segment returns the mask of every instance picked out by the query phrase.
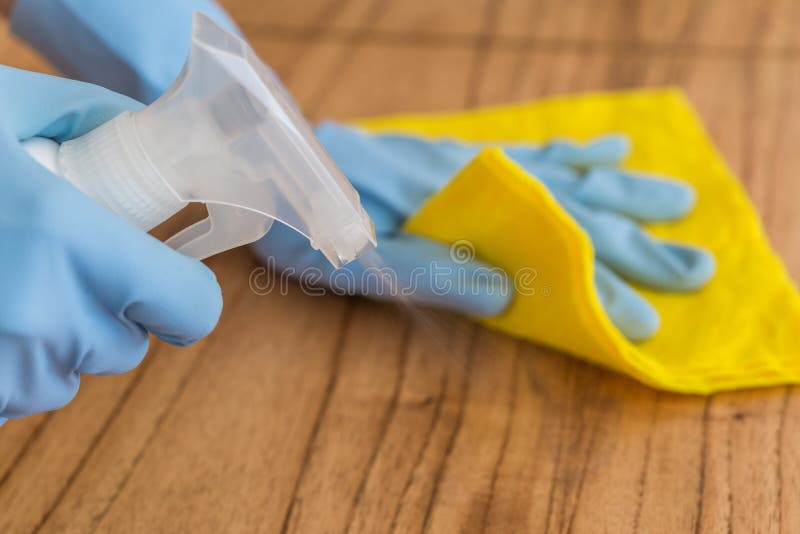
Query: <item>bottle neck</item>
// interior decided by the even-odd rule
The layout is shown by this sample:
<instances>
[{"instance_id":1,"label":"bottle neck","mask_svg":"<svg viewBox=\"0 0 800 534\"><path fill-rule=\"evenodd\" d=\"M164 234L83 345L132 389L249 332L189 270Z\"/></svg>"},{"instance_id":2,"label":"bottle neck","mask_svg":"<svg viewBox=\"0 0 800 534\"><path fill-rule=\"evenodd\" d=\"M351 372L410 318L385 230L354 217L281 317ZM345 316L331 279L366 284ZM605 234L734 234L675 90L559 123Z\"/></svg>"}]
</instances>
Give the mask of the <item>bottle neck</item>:
<instances>
[{"instance_id":1,"label":"bottle neck","mask_svg":"<svg viewBox=\"0 0 800 534\"><path fill-rule=\"evenodd\" d=\"M131 112L126 112L82 136L63 143L60 147L58 155L58 167L61 175L91 198L110 209L128 222L145 231L149 231L185 207L187 203L181 200L156 170L142 147Z\"/></svg>"}]
</instances>

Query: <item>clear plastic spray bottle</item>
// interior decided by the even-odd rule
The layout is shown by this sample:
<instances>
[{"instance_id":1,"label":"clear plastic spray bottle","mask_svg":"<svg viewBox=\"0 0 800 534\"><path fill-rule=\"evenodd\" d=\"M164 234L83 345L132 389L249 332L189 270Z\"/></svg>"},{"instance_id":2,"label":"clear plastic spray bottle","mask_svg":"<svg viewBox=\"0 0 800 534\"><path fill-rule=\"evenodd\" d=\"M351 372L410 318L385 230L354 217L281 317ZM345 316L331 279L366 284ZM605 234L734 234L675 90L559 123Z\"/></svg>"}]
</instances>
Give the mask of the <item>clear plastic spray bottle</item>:
<instances>
[{"instance_id":1,"label":"clear plastic spray bottle","mask_svg":"<svg viewBox=\"0 0 800 534\"><path fill-rule=\"evenodd\" d=\"M341 266L377 244L372 223L360 203L357 193L321 146L307 122L271 70L263 64L245 41L221 27L199 12L195 16L190 54L180 75L171 88L153 104L137 112L126 112L82 136L60 144L48 139L36 138L24 142L26 150L40 163L142 230L147 232L192 202L205 203L209 216L173 236L165 242L178 251L199 259L257 240L267 232L275 219L308 236L311 246L321 251L334 266Z\"/></svg>"}]
</instances>

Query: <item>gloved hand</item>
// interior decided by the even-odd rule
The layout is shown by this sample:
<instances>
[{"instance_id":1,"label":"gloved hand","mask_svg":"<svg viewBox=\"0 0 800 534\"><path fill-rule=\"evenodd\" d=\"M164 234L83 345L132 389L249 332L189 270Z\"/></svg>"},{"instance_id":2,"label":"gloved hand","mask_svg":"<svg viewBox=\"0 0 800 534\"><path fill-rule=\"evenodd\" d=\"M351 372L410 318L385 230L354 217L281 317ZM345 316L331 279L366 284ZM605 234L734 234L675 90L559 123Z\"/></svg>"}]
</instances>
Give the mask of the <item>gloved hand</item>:
<instances>
[{"instance_id":1,"label":"gloved hand","mask_svg":"<svg viewBox=\"0 0 800 534\"><path fill-rule=\"evenodd\" d=\"M203 12L228 29L236 31L236 26L223 9L213 0L16 0L10 19L12 31L30 44L67 76L100 85L147 103L154 101L171 85L178 75L187 57L192 25L192 14L197 11Z\"/></svg>"},{"instance_id":2,"label":"gloved hand","mask_svg":"<svg viewBox=\"0 0 800 534\"><path fill-rule=\"evenodd\" d=\"M701 287L714 273L714 258L702 249L655 241L640 228L637 221L669 221L685 215L695 202L692 188L679 182L622 171L618 167L630 148L625 137L608 136L583 146L558 141L539 147L507 144L505 152L529 172L542 181L591 238L596 252L595 279L601 301L612 322L631 340L642 340L656 332L659 322L657 312L620 277L666 291L685 291ZM365 208L375 222L379 242L378 251L397 275L400 287L417 286L411 298L422 303L460 311L477 316L491 316L504 310L512 296L499 290L502 283L497 278L475 277L483 286L453 289L445 294L427 284L432 278L428 276L414 278L413 273L434 263L453 272L452 287L457 288L459 267L448 254L448 247L399 232L404 221L476 155L482 146L445 141L430 141L403 135L375 135L332 123L324 123L316 130L319 139L359 192ZM336 285L324 258L307 247L306 240L278 224L253 248L263 261L273 261L278 268L291 268L298 273L312 266L323 271L321 282ZM352 281L369 281L359 264L351 264ZM354 292L375 297L375 284L356 284ZM466 265L469 270L460 280L473 280L469 273L482 265L476 262Z\"/></svg>"},{"instance_id":3,"label":"gloved hand","mask_svg":"<svg viewBox=\"0 0 800 534\"><path fill-rule=\"evenodd\" d=\"M221 293L213 273L200 262L177 253L159 241L122 221L118 216L93 201L63 179L49 172L29 157L19 142L37 135L63 141L81 135L124 111L139 109L141 104L96 86L0 66L0 277L0 421L60 407L70 401L78 389L80 374L110 374L128 371L140 363L148 348L148 331L175 345L188 345L209 333L216 323L221 309Z\"/></svg>"}]
</instances>

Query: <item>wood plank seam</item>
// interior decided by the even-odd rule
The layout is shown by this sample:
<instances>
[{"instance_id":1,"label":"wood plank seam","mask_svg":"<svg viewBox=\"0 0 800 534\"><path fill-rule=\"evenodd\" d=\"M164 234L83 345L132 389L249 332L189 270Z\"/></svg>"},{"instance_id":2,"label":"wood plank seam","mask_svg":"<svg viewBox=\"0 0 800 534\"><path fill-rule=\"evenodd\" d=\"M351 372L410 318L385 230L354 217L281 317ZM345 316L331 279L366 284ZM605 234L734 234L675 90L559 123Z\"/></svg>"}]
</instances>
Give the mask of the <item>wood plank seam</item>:
<instances>
[{"instance_id":1,"label":"wood plank seam","mask_svg":"<svg viewBox=\"0 0 800 534\"><path fill-rule=\"evenodd\" d=\"M520 349L521 341L515 341L514 358L511 375L513 384L509 391L508 407L501 445L498 455L493 467L489 487L487 500L482 514L481 527L481 533L487 532L489 527L489 517L495 495L496 486L500 470L506 458L506 453L510 440L512 428L512 424L516 410L517 405L516 401L519 388L518 375L521 364L520 361Z\"/></svg>"},{"instance_id":2,"label":"wood plank seam","mask_svg":"<svg viewBox=\"0 0 800 534\"><path fill-rule=\"evenodd\" d=\"M354 304L348 301L345 310L345 314L335 349L331 375L328 382L308 440L299 471L292 488L288 505L284 515L280 532L287 533L296 504L299 488L310 463L314 445L325 417L330 399L337 381L346 334L355 313ZM348 42L345 48L323 77L321 82L311 95L305 112L313 116L321 105L328 90L335 85L352 49L360 43L359 35L355 33ZM374 4L365 17L365 24L371 24L379 18L386 6L386 0L380 0Z\"/></svg>"},{"instance_id":3,"label":"wood plank seam","mask_svg":"<svg viewBox=\"0 0 800 534\"><path fill-rule=\"evenodd\" d=\"M23 458L27 455L29 450L38 439L42 432L53 416L55 412L48 412L38 424L25 441L18 451L13 460L5 471L0 477L0 487L2 487L8 480L16 467Z\"/></svg>"},{"instance_id":4,"label":"wood plank seam","mask_svg":"<svg viewBox=\"0 0 800 534\"><path fill-rule=\"evenodd\" d=\"M735 414L734 417L728 419L726 427L726 434L725 438L726 450L725 456L727 485L725 498L726 500L726 516L725 518L727 530L729 534L733 531L733 497L732 493L733 483L732 477L733 471L733 442L732 438L733 430L733 424L736 419Z\"/></svg>"},{"instance_id":5,"label":"wood plank seam","mask_svg":"<svg viewBox=\"0 0 800 534\"><path fill-rule=\"evenodd\" d=\"M660 43L632 40L620 40L612 41L587 38L559 38L528 36L492 35L492 46L498 50L526 52L535 49L553 52L570 51L591 52L601 54L669 55L674 54L696 57L736 60L749 53L756 58L793 62L800 59L800 47L787 45L775 46L765 46L690 43L687 38L676 38L669 42ZM265 40L276 40L314 42L351 43L354 37L362 44L423 48L477 48L483 37L481 33L441 34L426 32L404 31L366 28L344 29L327 26L315 26L302 29L269 25L256 28L243 26L252 41ZM686 24L687 32L691 34L692 24Z\"/></svg>"},{"instance_id":6,"label":"wood plank seam","mask_svg":"<svg viewBox=\"0 0 800 534\"><path fill-rule=\"evenodd\" d=\"M589 436L581 464L574 501L569 510L569 514L566 520L566 530L564 527L564 521L563 512L560 520L560 530L569 533L573 531L574 520L581 503L581 499L590 461L595 450L596 441L600 424L600 417L592 417L589 429ZM581 414L582 418L587 406L587 399L590 397L588 389L582 389L576 412ZM598 369L594 368L591 373L597 374ZM585 425L581 424L581 434ZM588 365L581 362L580 365Z\"/></svg>"},{"instance_id":7,"label":"wood plank seam","mask_svg":"<svg viewBox=\"0 0 800 534\"><path fill-rule=\"evenodd\" d=\"M703 509L706 479L706 471L708 447L708 426L710 415L710 410L713 399L714 398L710 396L705 399L702 416L702 424L699 471L698 494L696 505L695 523L694 530L695 534L700 534L702 530Z\"/></svg>"},{"instance_id":8,"label":"wood plank seam","mask_svg":"<svg viewBox=\"0 0 800 534\"><path fill-rule=\"evenodd\" d=\"M545 533L549 533L554 520L555 510L556 490L561 488L562 494L562 498L566 499L568 489L565 484L561 487L558 486L558 478L555 474L560 472L564 467L565 448L567 429L566 430L567 417L560 417L557 435L557 446L553 469L554 475L550 481L545 518ZM574 359L567 364L565 370L563 383L566 384L566 389L571 396L574 391L576 376L580 367L586 367L586 365ZM560 531L564 531L563 509L558 521ZM577 413L576 408L572 406L572 412Z\"/></svg>"},{"instance_id":9,"label":"wood plank seam","mask_svg":"<svg viewBox=\"0 0 800 534\"><path fill-rule=\"evenodd\" d=\"M789 385L784 388L784 392L779 413L779 421L776 433L776 447L775 452L776 460L775 475L778 483L776 499L778 523L778 532L783 532L783 482L784 454L783 441L785 437L785 423L793 386Z\"/></svg>"},{"instance_id":10,"label":"wood plank seam","mask_svg":"<svg viewBox=\"0 0 800 534\"><path fill-rule=\"evenodd\" d=\"M642 468L638 480L637 500L634 512L632 534L638 534L639 531L647 484L647 475L649 470L652 451L652 440L657 418L657 410L662 392L657 391L653 404L651 417L646 437L644 455L642 463Z\"/></svg>"},{"instance_id":11,"label":"wood plank seam","mask_svg":"<svg viewBox=\"0 0 800 534\"><path fill-rule=\"evenodd\" d=\"M114 408L100 427L77 463L67 478L64 484L35 527L33 533L39 533L49 519L56 508L61 502L79 474L87 465L88 461L107 431L116 419L122 406L126 403L141 382L143 377L160 350L156 350L153 356L144 360L135 371L135 375L126 386L123 392L114 404Z\"/></svg>"},{"instance_id":12,"label":"wood plank seam","mask_svg":"<svg viewBox=\"0 0 800 534\"><path fill-rule=\"evenodd\" d=\"M96 530L105 518L124 489L145 454L158 434L167 418L172 412L179 398L195 374L209 354L213 352L220 341L210 340L212 341L197 354L195 360L181 379L170 398L165 410L159 416L154 423L152 432L143 443L117 487L100 513L92 519L92 531ZM244 299L239 298L250 287L244 284L228 294L228 300L232 306L233 312ZM114 410L114 419L120 410Z\"/></svg>"},{"instance_id":13,"label":"wood plank seam","mask_svg":"<svg viewBox=\"0 0 800 534\"><path fill-rule=\"evenodd\" d=\"M756 77L755 73L756 65L754 60L748 55L744 62L742 72L742 83L745 91L744 96L744 100L743 115L742 119L744 127L741 128L741 138L742 146L747 148L741 152L741 166L739 178L747 188L751 188L755 172L754 154L752 149L754 140L753 131L748 125L752 125L759 113L758 104L755 100L756 92Z\"/></svg>"},{"instance_id":14,"label":"wood plank seam","mask_svg":"<svg viewBox=\"0 0 800 534\"><path fill-rule=\"evenodd\" d=\"M768 166L767 176L777 176L778 151L787 140L785 133L788 129L791 114L784 112L779 114L777 121L773 129L774 137L769 145L769 152L766 157L760 160L759 164ZM765 209L760 212L764 227L773 232L780 230L775 227L775 216L777 200L777 192L776 181L769 181L769 186L766 192ZM783 88L779 97L778 109L787 110L794 99L795 85L791 76L782 84Z\"/></svg>"},{"instance_id":15,"label":"wood plank seam","mask_svg":"<svg viewBox=\"0 0 800 534\"><path fill-rule=\"evenodd\" d=\"M329 24L322 24L321 21L328 21L332 20L332 13L348 4L352 0L331 0L325 9L321 10L319 15L320 23L301 30L293 29L289 34L282 37L285 41L299 41L304 44L304 48L297 52L295 59L285 69L282 77L285 81L292 77L294 65L298 64L302 58L313 46L319 42L324 42L327 35L330 30ZM275 34L268 32L269 38L281 37L281 29L275 29ZM253 42L257 39L248 36ZM244 31L246 34L251 32Z\"/></svg>"},{"instance_id":16,"label":"wood plank seam","mask_svg":"<svg viewBox=\"0 0 800 534\"><path fill-rule=\"evenodd\" d=\"M344 532L350 532L356 513L356 509L362 498L370 475L373 471L378 454L385 443L387 431L397 412L401 392L405 381L411 337L412 326L412 319L406 317L400 344L398 367L398 375L394 385L392 396L386 411L379 423L378 439L372 448L365 469L358 486L345 523Z\"/></svg>"},{"instance_id":17,"label":"wood plank seam","mask_svg":"<svg viewBox=\"0 0 800 534\"><path fill-rule=\"evenodd\" d=\"M466 402L469 395L472 369L476 351L476 344L478 329L473 327L471 330L467 353L467 359L462 380L456 419L454 426L449 436L443 457L439 465L433 480L433 487L430 498L427 504L423 520L422 532L428 532L432 515L433 509L438 498L441 485L447 468L448 462L454 450L456 441L463 423Z\"/></svg>"},{"instance_id":18,"label":"wood plank seam","mask_svg":"<svg viewBox=\"0 0 800 534\"><path fill-rule=\"evenodd\" d=\"M505 0L496 0L487 2L481 30L476 36L476 40L474 44L475 50L469 73L466 91L466 103L467 107L475 107L478 99L478 89L485 73L488 51L491 46L501 10L504 4Z\"/></svg>"},{"instance_id":19,"label":"wood plank seam","mask_svg":"<svg viewBox=\"0 0 800 534\"><path fill-rule=\"evenodd\" d=\"M321 79L324 81L317 86L310 98L310 103L306 110L309 115L316 116L323 101L326 94L330 91L339 83L340 75L344 71L346 64L350 61L352 52L363 43L363 35L367 30L355 31L348 40L344 42L345 45L336 61L332 62L331 66L325 76ZM386 8L389 2L388 0L378 0L372 6L364 18L364 27L368 28L380 19Z\"/></svg>"},{"instance_id":20,"label":"wood plank seam","mask_svg":"<svg viewBox=\"0 0 800 534\"><path fill-rule=\"evenodd\" d=\"M435 429L440 417L446 394L449 378L448 372L444 372L442 375L433 414L424 439L410 471L406 479L397 505L389 523L389 532L393 533L397 531L397 523L408 493L427 452Z\"/></svg>"},{"instance_id":21,"label":"wood plank seam","mask_svg":"<svg viewBox=\"0 0 800 534\"><path fill-rule=\"evenodd\" d=\"M355 307L353 301L348 301L345 305L342 321L332 354L331 369L319 407L315 416L299 469L290 493L289 503L283 516L280 532L284 534L289 531L290 522L298 500L298 494L301 483L311 462L314 446L326 415L332 395L338 380L342 357L348 332L350 329L355 312Z\"/></svg>"}]
</instances>

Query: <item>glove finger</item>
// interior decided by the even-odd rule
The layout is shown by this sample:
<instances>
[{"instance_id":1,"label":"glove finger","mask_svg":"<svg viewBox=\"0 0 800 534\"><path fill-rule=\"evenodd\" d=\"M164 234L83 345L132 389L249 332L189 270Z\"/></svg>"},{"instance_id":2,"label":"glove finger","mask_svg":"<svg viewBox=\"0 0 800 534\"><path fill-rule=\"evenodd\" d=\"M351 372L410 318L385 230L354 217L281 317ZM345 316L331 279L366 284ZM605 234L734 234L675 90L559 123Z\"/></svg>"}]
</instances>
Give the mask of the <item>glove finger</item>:
<instances>
[{"instance_id":1,"label":"glove finger","mask_svg":"<svg viewBox=\"0 0 800 534\"><path fill-rule=\"evenodd\" d=\"M221 291L213 273L201 262L178 253L146 234L142 233L131 227L115 233L111 228L95 243L86 243L82 251L87 258L100 259L90 271L94 279L86 290L96 292L109 308L116 311L120 320L125 319L132 321L167 342L181 346L192 344L212 331L218 321L222 306ZM112 259L100 249L102 241L111 244L119 239L126 243L125 250Z\"/></svg>"},{"instance_id":2,"label":"glove finger","mask_svg":"<svg viewBox=\"0 0 800 534\"><path fill-rule=\"evenodd\" d=\"M264 265L273 265L282 270L291 270L290 275L300 278L311 272L318 282L314 285L328 287L337 294L361 295L382 300L407 300L412 303L442 308L478 316L490 316L499 314L509 305L513 291L507 276L500 270L474 260L469 249L464 258L451 257L451 246L404 234L390 237L379 237L379 245L376 251L379 260L370 266L355 261L335 271L318 251L312 250L307 239L284 225L276 223L267 235L251 247Z\"/></svg>"},{"instance_id":3,"label":"glove finger","mask_svg":"<svg viewBox=\"0 0 800 534\"><path fill-rule=\"evenodd\" d=\"M17 339L11 336L0 337L0 352L3 356L0 360L0 416L7 418L21 417L40 412L58 409L69 403L77 393L80 381L79 374L70 368L54 369L56 362L64 361L66 366L67 359L53 361L51 348L44 343L30 343L20 344Z\"/></svg>"},{"instance_id":4,"label":"glove finger","mask_svg":"<svg viewBox=\"0 0 800 534\"><path fill-rule=\"evenodd\" d=\"M90 325L91 331L83 333L82 338L91 340L91 348L83 357L77 367L77 371L83 374L106 375L124 373L136 368L141 362L148 351L149 343L147 331L137 322L122 320L110 314L94 319Z\"/></svg>"},{"instance_id":5,"label":"glove finger","mask_svg":"<svg viewBox=\"0 0 800 534\"><path fill-rule=\"evenodd\" d=\"M510 146L504 148L507 155L555 193L572 195L585 186L584 167L592 167L595 171L607 166L617 166L626 156L630 147L627 138L623 136L608 136L599 139L583 147L567 142L554 142L541 149L532 147Z\"/></svg>"},{"instance_id":6,"label":"glove finger","mask_svg":"<svg viewBox=\"0 0 800 534\"><path fill-rule=\"evenodd\" d=\"M594 246L597 258L619 274L649 287L671 291L686 291L700 288L714 275L715 263L713 256L702 248L657 241L649 236L631 219L609 212L604 212L590 209L568 198L559 198L560 202L589 235Z\"/></svg>"},{"instance_id":7,"label":"glove finger","mask_svg":"<svg viewBox=\"0 0 800 534\"><path fill-rule=\"evenodd\" d=\"M504 149L509 156L525 166L530 163L543 162L580 168L600 166L615 166L620 164L628 155L630 151L630 141L625 135L607 135L598 137L587 143L582 145L569 141L562 140L550 142L540 147L536 147L520 145L506 145Z\"/></svg>"},{"instance_id":8,"label":"glove finger","mask_svg":"<svg viewBox=\"0 0 800 534\"><path fill-rule=\"evenodd\" d=\"M176 252L154 238L125 222L109 210L93 201L62 179L50 173L31 159L20 149L12 155L17 160L15 164L28 179L21 185L35 188L27 195L36 198L37 219L53 239L63 244L70 251L73 267L82 278L83 292L99 302L120 321L130 320L172 344L187 345L209 333L215 325L221 310L221 293L214 274L200 262Z\"/></svg>"},{"instance_id":9,"label":"glove finger","mask_svg":"<svg viewBox=\"0 0 800 534\"><path fill-rule=\"evenodd\" d=\"M396 279L396 286L401 292L401 298L407 298L413 303L456 311L475 316L486 317L498 315L509 305L513 291L508 276L500 269L476 260L473 249L466 243L460 248L405 234L383 240L377 250L390 275ZM371 297L380 297L376 286L368 283L375 266L360 267L356 266L353 274L362 275L361 293Z\"/></svg>"},{"instance_id":10,"label":"glove finger","mask_svg":"<svg viewBox=\"0 0 800 534\"><path fill-rule=\"evenodd\" d=\"M570 195L579 186L582 179L580 173L571 167L556 163L541 161L533 161L522 164L519 160L515 160L522 166L524 170L543 183L549 190L555 194L564 195Z\"/></svg>"},{"instance_id":11,"label":"glove finger","mask_svg":"<svg viewBox=\"0 0 800 534\"><path fill-rule=\"evenodd\" d=\"M221 290L213 272L201 262L178 253L146 234L142 234L137 247L142 255L134 258L134 254L123 254L107 268L115 270L130 287L127 299L108 293L126 318L137 323L161 339L175 345L184 346L189 345L208 335L216 325L222 309Z\"/></svg>"},{"instance_id":12,"label":"glove finger","mask_svg":"<svg viewBox=\"0 0 800 534\"><path fill-rule=\"evenodd\" d=\"M163 339L178 344L187 344L208 333L215 324L221 307L220 293L213 274L199 262L181 255L124 221L33 161L20 146L8 154L26 180L17 185L20 195L37 205L39 221L52 236L68 244L84 274L86 291L122 319L134 321ZM39 134L61 140L84 133L127 109L138 109L141 105L126 97L93 85L14 69L0 68L5 83L0 84L0 102L15 102L15 106L5 107L6 135L15 135L18 140Z\"/></svg>"},{"instance_id":13,"label":"glove finger","mask_svg":"<svg viewBox=\"0 0 800 534\"><path fill-rule=\"evenodd\" d=\"M374 206L380 206L395 216L399 215L403 219L414 213L423 202L451 179L479 150L479 146L458 143L446 140L429 140L408 135L392 134L373 134L359 129L330 122L323 122L314 130L319 140L348 179L363 197L369 197L375 200ZM373 210L372 217L380 215Z\"/></svg>"},{"instance_id":14,"label":"glove finger","mask_svg":"<svg viewBox=\"0 0 800 534\"><path fill-rule=\"evenodd\" d=\"M608 317L626 338L636 342L646 340L656 333L659 327L660 319L658 314L651 304L643 298L625 282L599 261L595 261L595 277L594 278L599 298Z\"/></svg>"},{"instance_id":15,"label":"glove finger","mask_svg":"<svg viewBox=\"0 0 800 534\"><path fill-rule=\"evenodd\" d=\"M54 373L53 378L76 372L98 374L107 374L127 371L138 365L146 353L148 341L147 332L138 324L129 320L100 300L92 279L88 278L81 260L76 258L69 245L45 232L11 227L0 231L0 241L15 252L16 260L13 267L0 278L0 294L5 294L8 303L14 303L0 310L0 327L3 337L17 341L2 353L13 359L31 350L30 344L42 343L48 348Z\"/></svg>"},{"instance_id":16,"label":"glove finger","mask_svg":"<svg viewBox=\"0 0 800 534\"><path fill-rule=\"evenodd\" d=\"M695 193L693 188L685 183L660 177L650 176L644 174L624 172L615 169L595 168L588 171L582 180L576 182L571 194L576 199L593 208L615 211L641 221L670 221L686 215L695 204Z\"/></svg>"},{"instance_id":17,"label":"glove finger","mask_svg":"<svg viewBox=\"0 0 800 534\"><path fill-rule=\"evenodd\" d=\"M3 78L3 82L0 86L0 102L15 103L3 107L3 123L18 140L24 140L34 136L42 136L64 141L83 134L125 111L139 110L143 106L136 101L98 86L72 80L0 66L0 74Z\"/></svg>"}]
</instances>

